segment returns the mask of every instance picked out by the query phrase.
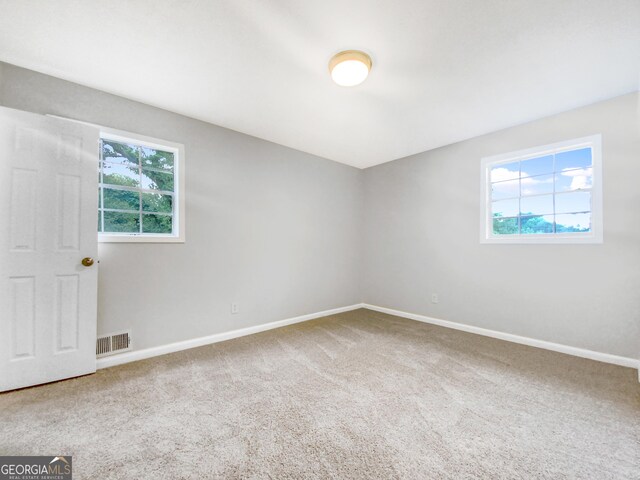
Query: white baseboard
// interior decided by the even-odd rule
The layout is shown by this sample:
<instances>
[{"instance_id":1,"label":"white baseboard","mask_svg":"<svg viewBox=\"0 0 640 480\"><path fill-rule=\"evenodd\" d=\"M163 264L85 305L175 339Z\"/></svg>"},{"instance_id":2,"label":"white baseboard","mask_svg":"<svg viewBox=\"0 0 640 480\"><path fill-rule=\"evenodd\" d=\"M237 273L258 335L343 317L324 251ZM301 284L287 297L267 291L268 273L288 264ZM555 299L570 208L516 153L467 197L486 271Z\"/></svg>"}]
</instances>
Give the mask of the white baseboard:
<instances>
[{"instance_id":1,"label":"white baseboard","mask_svg":"<svg viewBox=\"0 0 640 480\"><path fill-rule=\"evenodd\" d=\"M277 321L216 334L149 348L115 355L97 359L97 369L101 369L162 355L175 352L228 340L269 330L322 317L358 309L363 308L363 304L354 304L354 305L337 308Z\"/></svg>"},{"instance_id":2,"label":"white baseboard","mask_svg":"<svg viewBox=\"0 0 640 480\"><path fill-rule=\"evenodd\" d=\"M564 345L483 328L406 312L368 304L363 304L364 308L392 315L449 328L503 340L571 355L607 363L638 369L640 369L640 360Z\"/></svg>"},{"instance_id":3,"label":"white baseboard","mask_svg":"<svg viewBox=\"0 0 640 480\"><path fill-rule=\"evenodd\" d=\"M640 360L540 340L483 328L392 309L368 304L355 304L352 305L277 321L197 338L101 358L97 360L97 368L101 369L175 352L228 340L322 317L363 308L413 320L503 340L607 363L638 369L640 378Z\"/></svg>"}]
</instances>

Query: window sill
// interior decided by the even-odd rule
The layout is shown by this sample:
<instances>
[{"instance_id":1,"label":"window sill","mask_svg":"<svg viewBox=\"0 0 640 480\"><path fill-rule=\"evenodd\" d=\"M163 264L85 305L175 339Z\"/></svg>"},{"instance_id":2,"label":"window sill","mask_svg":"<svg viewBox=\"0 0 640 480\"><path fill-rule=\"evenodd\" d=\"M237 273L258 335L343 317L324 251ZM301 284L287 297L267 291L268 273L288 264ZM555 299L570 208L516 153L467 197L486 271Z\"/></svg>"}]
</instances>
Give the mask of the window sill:
<instances>
[{"instance_id":1,"label":"window sill","mask_svg":"<svg viewBox=\"0 0 640 480\"><path fill-rule=\"evenodd\" d=\"M185 243L184 236L177 236L143 235L120 235L98 234L98 243Z\"/></svg>"},{"instance_id":2,"label":"window sill","mask_svg":"<svg viewBox=\"0 0 640 480\"><path fill-rule=\"evenodd\" d=\"M603 244L603 237L598 235L578 236L560 236L556 235L552 236L531 235L527 236L507 237L499 237L481 238L479 243L486 244Z\"/></svg>"}]
</instances>

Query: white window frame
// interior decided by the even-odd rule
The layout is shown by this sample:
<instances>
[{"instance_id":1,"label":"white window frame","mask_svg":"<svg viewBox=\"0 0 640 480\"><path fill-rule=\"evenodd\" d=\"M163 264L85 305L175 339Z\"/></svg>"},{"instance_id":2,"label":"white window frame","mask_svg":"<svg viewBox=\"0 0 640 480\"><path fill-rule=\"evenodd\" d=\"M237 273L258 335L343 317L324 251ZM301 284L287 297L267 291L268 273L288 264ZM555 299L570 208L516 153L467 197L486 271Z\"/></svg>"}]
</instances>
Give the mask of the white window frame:
<instances>
[{"instance_id":1,"label":"white window frame","mask_svg":"<svg viewBox=\"0 0 640 480\"><path fill-rule=\"evenodd\" d=\"M603 243L603 221L602 158L601 135L598 134L584 137L487 157L481 158L481 197L480 220L480 243L491 244L586 244ZM555 154L584 147L591 147L592 151L591 221L591 232L562 233L497 235L493 235L493 222L491 204L491 185L490 170L496 165L529 159L551 154Z\"/></svg>"},{"instance_id":2,"label":"white window frame","mask_svg":"<svg viewBox=\"0 0 640 480\"><path fill-rule=\"evenodd\" d=\"M98 233L98 241L102 243L181 243L185 242L185 174L185 160L184 145L177 143L133 133L95 125L100 131L100 139L132 144L169 152L174 154L173 234L145 233L124 233L120 232L114 233Z\"/></svg>"}]
</instances>

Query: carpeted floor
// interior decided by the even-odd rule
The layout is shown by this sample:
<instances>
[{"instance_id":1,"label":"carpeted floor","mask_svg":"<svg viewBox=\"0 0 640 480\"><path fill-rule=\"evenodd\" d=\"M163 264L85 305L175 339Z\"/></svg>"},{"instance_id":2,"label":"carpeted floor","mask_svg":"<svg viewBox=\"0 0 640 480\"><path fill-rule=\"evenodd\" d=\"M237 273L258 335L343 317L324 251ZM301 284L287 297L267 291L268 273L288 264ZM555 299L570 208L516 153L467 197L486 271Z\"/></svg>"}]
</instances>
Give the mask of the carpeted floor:
<instances>
[{"instance_id":1,"label":"carpeted floor","mask_svg":"<svg viewBox=\"0 0 640 480\"><path fill-rule=\"evenodd\" d=\"M73 455L75 479L290 478L525 479L640 479L640 389L636 371L437 327L366 310L357 310L247 337L99 371L96 375L0 395L0 455Z\"/></svg>"}]
</instances>

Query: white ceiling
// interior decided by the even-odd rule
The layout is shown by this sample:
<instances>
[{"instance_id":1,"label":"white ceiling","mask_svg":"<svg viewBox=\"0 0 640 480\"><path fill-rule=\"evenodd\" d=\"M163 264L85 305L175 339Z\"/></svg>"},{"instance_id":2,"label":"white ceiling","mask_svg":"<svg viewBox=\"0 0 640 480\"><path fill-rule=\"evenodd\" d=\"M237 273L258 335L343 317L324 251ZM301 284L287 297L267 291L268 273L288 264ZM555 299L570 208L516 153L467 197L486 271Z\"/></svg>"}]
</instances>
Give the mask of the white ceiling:
<instances>
[{"instance_id":1,"label":"white ceiling","mask_svg":"<svg viewBox=\"0 0 640 480\"><path fill-rule=\"evenodd\" d=\"M183 114L347 164L363 168L636 90L640 80L640 0L271 0L121 0L99 1L75 0L0 0L0 56L1 60ZM342 49L363 49L371 55L374 65L369 78L359 87L345 88L333 84L326 68L331 56Z\"/></svg>"}]
</instances>

